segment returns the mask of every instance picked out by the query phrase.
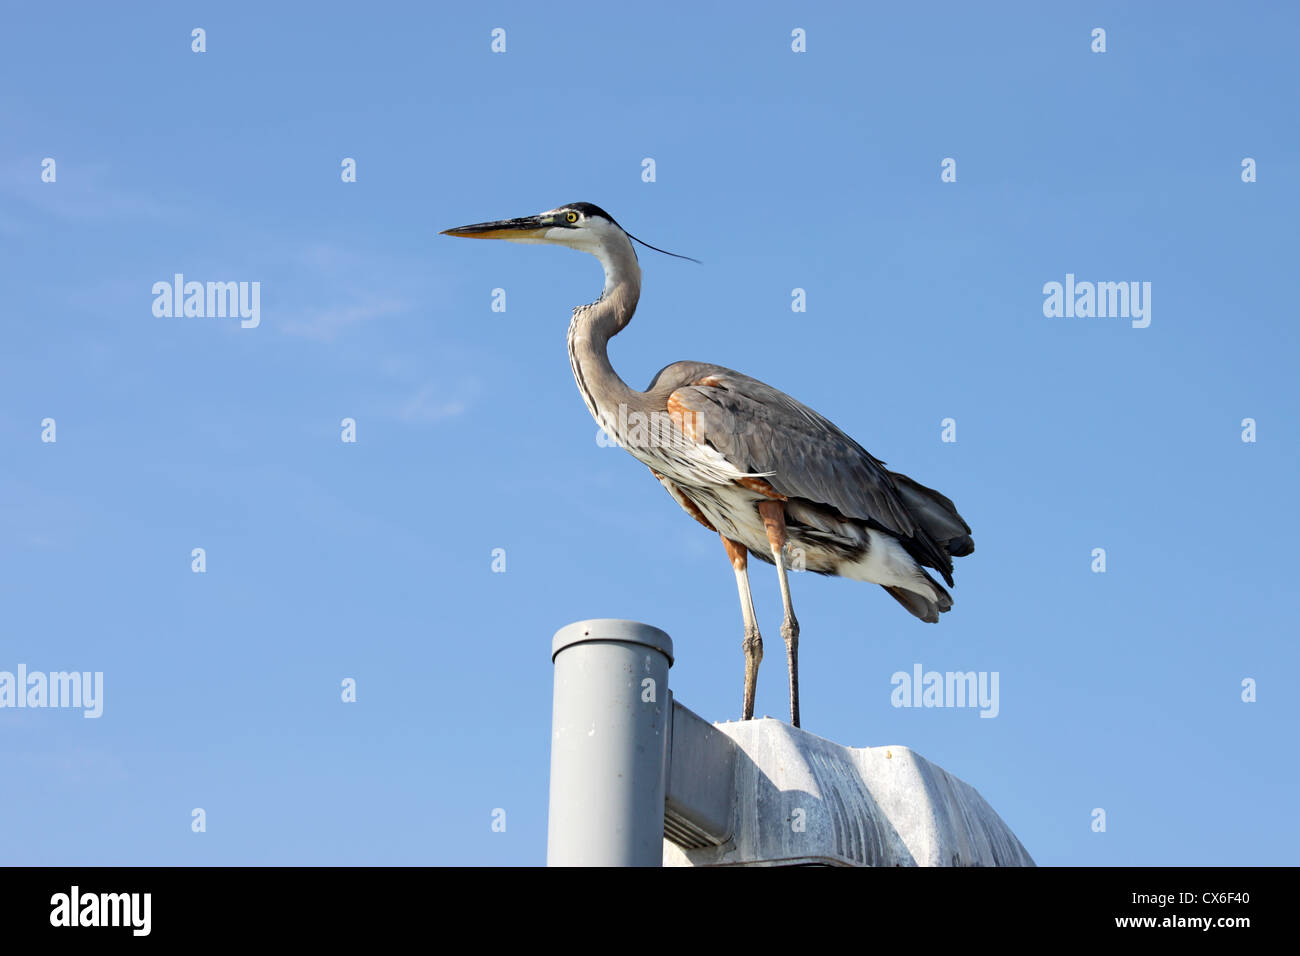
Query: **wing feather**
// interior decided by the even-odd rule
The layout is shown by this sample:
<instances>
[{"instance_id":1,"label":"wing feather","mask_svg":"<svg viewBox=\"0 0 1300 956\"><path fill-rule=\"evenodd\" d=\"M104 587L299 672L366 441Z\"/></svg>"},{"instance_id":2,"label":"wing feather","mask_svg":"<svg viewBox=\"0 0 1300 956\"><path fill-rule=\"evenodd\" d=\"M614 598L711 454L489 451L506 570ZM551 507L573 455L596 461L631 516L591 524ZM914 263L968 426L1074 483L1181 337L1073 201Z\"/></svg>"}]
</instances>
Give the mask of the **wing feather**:
<instances>
[{"instance_id":1,"label":"wing feather","mask_svg":"<svg viewBox=\"0 0 1300 956\"><path fill-rule=\"evenodd\" d=\"M904 476L887 471L884 464L823 416L784 393L753 378L718 366L693 366L689 380L679 384L670 392L669 403L692 414L695 439L709 445L741 471L763 475L779 493L832 507L842 515L870 523L896 536L916 548L918 558L951 580L951 553L968 553L973 548L966 525L948 499Z\"/></svg>"}]
</instances>

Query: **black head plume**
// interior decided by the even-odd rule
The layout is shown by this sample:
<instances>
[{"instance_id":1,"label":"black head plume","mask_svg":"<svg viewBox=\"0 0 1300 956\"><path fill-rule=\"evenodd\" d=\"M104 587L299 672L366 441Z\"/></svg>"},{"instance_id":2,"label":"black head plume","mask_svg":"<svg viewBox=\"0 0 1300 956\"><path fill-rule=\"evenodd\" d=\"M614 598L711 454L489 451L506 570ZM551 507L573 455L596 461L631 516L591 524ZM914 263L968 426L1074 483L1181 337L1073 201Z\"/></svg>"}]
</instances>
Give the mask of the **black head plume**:
<instances>
[{"instance_id":1,"label":"black head plume","mask_svg":"<svg viewBox=\"0 0 1300 956\"><path fill-rule=\"evenodd\" d=\"M671 256L684 259L698 264L702 264L700 260L691 257L669 252L669 251L661 249L643 241L629 233L624 229L625 234L631 239L640 244L655 251Z\"/></svg>"},{"instance_id":2,"label":"black head plume","mask_svg":"<svg viewBox=\"0 0 1300 956\"><path fill-rule=\"evenodd\" d=\"M577 210L588 216L596 214L622 229L629 238L642 245L653 250L673 257L680 258L700 264L700 260L661 249L643 241L629 233L609 214L599 207L587 202L573 202L561 208Z\"/></svg>"}]
</instances>

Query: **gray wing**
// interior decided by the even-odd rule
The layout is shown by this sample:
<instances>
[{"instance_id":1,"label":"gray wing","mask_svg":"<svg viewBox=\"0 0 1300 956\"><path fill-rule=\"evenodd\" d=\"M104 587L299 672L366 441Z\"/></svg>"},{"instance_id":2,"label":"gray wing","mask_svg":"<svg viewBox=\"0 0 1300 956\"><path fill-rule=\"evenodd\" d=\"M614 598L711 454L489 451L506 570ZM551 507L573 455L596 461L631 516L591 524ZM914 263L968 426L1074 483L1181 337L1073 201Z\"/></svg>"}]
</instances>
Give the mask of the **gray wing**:
<instances>
[{"instance_id":1,"label":"gray wing","mask_svg":"<svg viewBox=\"0 0 1300 956\"><path fill-rule=\"evenodd\" d=\"M951 584L951 555L969 554L973 549L970 530L949 499L904 476L888 471L880 461L824 417L779 390L733 370L694 363L678 363L659 372L651 389L665 395L667 401L694 414L695 435L743 471L762 474L780 494L832 507L846 517L858 519L895 535L926 565L942 572Z\"/></svg>"}]
</instances>

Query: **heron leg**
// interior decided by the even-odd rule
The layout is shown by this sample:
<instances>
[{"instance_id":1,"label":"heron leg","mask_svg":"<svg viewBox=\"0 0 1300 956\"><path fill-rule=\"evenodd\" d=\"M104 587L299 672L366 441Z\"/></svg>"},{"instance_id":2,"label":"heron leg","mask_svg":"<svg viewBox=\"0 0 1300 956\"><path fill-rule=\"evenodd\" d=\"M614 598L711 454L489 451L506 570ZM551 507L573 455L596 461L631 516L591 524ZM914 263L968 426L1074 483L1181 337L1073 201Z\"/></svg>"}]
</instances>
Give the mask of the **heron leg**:
<instances>
[{"instance_id":1,"label":"heron leg","mask_svg":"<svg viewBox=\"0 0 1300 956\"><path fill-rule=\"evenodd\" d=\"M786 644L789 680L791 722L794 727L800 727L798 681L798 650L799 624L793 610L784 555L786 539L786 529L783 504L778 501L764 501L758 505L778 573L784 610L784 617L781 632Z\"/></svg>"},{"instance_id":2,"label":"heron leg","mask_svg":"<svg viewBox=\"0 0 1300 956\"><path fill-rule=\"evenodd\" d=\"M745 658L745 679L742 709L742 720L752 719L755 699L757 673L763 654L762 638L757 623L747 571L748 551L744 545L720 535L736 576L745 631L743 646Z\"/></svg>"}]
</instances>

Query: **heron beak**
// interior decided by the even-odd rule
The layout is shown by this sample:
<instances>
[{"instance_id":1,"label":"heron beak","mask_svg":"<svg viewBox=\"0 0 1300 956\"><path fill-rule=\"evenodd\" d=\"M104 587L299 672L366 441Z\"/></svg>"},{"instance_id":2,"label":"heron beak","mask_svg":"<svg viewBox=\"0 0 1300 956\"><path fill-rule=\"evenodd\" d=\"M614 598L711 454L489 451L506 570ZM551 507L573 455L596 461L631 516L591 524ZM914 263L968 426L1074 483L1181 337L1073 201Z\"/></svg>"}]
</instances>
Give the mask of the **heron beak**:
<instances>
[{"instance_id":1,"label":"heron beak","mask_svg":"<svg viewBox=\"0 0 1300 956\"><path fill-rule=\"evenodd\" d=\"M552 224L548 222L540 215L520 218L480 223L443 230L440 234L461 237L485 239L500 239L515 240L532 238L541 239Z\"/></svg>"}]
</instances>

